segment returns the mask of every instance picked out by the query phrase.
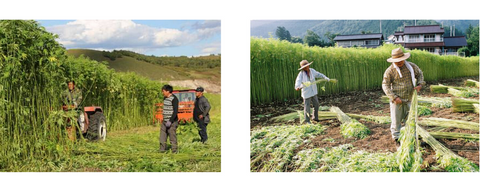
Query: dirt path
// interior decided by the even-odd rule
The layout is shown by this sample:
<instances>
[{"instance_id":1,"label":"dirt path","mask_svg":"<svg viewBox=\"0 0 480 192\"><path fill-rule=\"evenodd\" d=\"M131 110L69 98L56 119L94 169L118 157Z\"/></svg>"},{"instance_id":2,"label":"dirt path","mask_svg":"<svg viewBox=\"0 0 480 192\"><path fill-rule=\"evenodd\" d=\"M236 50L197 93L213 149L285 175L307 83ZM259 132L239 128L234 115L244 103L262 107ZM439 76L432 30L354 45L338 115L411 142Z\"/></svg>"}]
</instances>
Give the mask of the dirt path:
<instances>
[{"instance_id":1,"label":"dirt path","mask_svg":"<svg viewBox=\"0 0 480 192\"><path fill-rule=\"evenodd\" d=\"M171 84L169 85L175 86L186 87L184 88L194 89L200 86L202 86L205 90L206 92L211 93L221 93L221 83L220 81L216 81L200 79L196 79L194 80L175 80L168 82Z\"/></svg>"}]
</instances>

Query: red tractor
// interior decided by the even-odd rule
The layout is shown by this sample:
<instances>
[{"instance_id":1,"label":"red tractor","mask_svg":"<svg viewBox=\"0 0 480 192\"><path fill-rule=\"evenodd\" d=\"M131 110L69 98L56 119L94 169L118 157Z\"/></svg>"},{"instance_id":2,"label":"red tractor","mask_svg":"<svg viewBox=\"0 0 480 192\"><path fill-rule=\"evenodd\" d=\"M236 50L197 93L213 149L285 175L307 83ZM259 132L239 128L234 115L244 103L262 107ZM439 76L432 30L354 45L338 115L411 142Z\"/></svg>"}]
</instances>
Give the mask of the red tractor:
<instances>
[{"instance_id":1,"label":"red tractor","mask_svg":"<svg viewBox=\"0 0 480 192\"><path fill-rule=\"evenodd\" d=\"M194 122L193 121L193 116L194 104L196 96L195 93L195 89L191 89L187 90L175 90L171 93L174 94L179 100L179 106L178 113L179 123L184 123L182 124ZM162 121L163 119L163 103L156 103L155 105L154 112L154 116L153 123L158 123Z\"/></svg>"},{"instance_id":2,"label":"red tractor","mask_svg":"<svg viewBox=\"0 0 480 192\"><path fill-rule=\"evenodd\" d=\"M75 137L81 133L83 137L93 141L105 141L107 132L106 121L102 108L98 106L89 106L83 108L83 117L81 114L78 122L80 133L77 134L75 129L71 126L67 126L68 137L72 140L75 140ZM74 106L68 106L64 105L62 107L64 111L72 110ZM68 119L66 124L70 124L70 119Z\"/></svg>"}]
</instances>

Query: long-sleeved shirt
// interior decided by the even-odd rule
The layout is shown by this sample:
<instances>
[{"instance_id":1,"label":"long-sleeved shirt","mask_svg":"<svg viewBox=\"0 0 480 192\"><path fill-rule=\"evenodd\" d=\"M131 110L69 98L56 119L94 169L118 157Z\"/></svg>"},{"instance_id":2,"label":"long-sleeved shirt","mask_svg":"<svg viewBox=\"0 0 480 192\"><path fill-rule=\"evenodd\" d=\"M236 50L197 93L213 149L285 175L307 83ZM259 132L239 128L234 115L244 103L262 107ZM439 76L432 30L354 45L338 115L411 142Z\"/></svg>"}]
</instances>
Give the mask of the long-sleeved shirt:
<instances>
[{"instance_id":1,"label":"long-sleeved shirt","mask_svg":"<svg viewBox=\"0 0 480 192\"><path fill-rule=\"evenodd\" d=\"M318 72L312 68L310 68L310 74L308 75L306 71L300 71L296 79L295 84L295 89L300 88L302 89L301 95L303 99L308 98L318 94L318 92L316 84L314 83L315 79L315 78L319 78L328 79L324 74ZM310 86L306 87L301 83L309 81L313 83Z\"/></svg>"},{"instance_id":2,"label":"long-sleeved shirt","mask_svg":"<svg viewBox=\"0 0 480 192\"><path fill-rule=\"evenodd\" d=\"M76 88L72 90L67 90L62 93L62 101L64 105L73 105L75 109L79 109L81 108L82 100L82 91L79 89Z\"/></svg>"},{"instance_id":3,"label":"long-sleeved shirt","mask_svg":"<svg viewBox=\"0 0 480 192\"><path fill-rule=\"evenodd\" d=\"M412 81L411 74L406 65L407 60L405 63L402 67L399 67L402 76L401 78L394 66L393 67L394 63L385 71L382 83L382 89L392 102L398 97L403 101L410 101L413 94L413 90L414 86ZM424 80L423 72L415 63L408 62L412 67L417 84L424 86L426 83Z\"/></svg>"},{"instance_id":4,"label":"long-sleeved shirt","mask_svg":"<svg viewBox=\"0 0 480 192\"><path fill-rule=\"evenodd\" d=\"M211 108L211 107L207 99L203 96L199 97L201 98L196 98L194 106L194 119L197 123L200 119L197 117L202 114L204 123L210 123L209 112Z\"/></svg>"},{"instance_id":5,"label":"long-sleeved shirt","mask_svg":"<svg viewBox=\"0 0 480 192\"><path fill-rule=\"evenodd\" d=\"M171 96L164 98L163 113L163 121L165 122L169 121L173 123L173 122L178 121L178 107L179 101L177 97L173 94L171 94Z\"/></svg>"}]
</instances>

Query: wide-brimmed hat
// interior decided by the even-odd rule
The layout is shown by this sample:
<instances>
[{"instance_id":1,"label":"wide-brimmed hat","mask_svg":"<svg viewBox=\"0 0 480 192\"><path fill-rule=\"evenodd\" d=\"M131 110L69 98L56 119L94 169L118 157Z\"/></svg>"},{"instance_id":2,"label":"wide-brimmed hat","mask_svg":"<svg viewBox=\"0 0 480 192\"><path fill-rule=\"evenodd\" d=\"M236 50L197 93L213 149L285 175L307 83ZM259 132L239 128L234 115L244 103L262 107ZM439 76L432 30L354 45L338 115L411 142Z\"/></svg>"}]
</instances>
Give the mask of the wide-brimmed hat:
<instances>
[{"instance_id":1,"label":"wide-brimmed hat","mask_svg":"<svg viewBox=\"0 0 480 192\"><path fill-rule=\"evenodd\" d=\"M301 68L297 69L300 70L301 70L307 66L308 66L313 63L313 61L309 63L307 60L302 60L300 63Z\"/></svg>"},{"instance_id":2,"label":"wide-brimmed hat","mask_svg":"<svg viewBox=\"0 0 480 192\"><path fill-rule=\"evenodd\" d=\"M391 53L392 57L388 59L387 58L387 62L398 62L404 60L405 60L410 57L410 53L404 53L401 48L397 48L392 50L392 55Z\"/></svg>"}]
</instances>

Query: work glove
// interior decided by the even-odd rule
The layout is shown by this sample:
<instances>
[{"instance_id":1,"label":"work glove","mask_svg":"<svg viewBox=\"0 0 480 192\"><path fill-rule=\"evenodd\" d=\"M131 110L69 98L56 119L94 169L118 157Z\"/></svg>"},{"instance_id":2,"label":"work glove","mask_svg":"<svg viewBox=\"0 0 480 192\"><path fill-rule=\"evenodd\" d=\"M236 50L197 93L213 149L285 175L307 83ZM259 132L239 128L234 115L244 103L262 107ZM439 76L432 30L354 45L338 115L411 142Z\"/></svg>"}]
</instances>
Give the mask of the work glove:
<instances>
[{"instance_id":1,"label":"work glove","mask_svg":"<svg viewBox=\"0 0 480 192\"><path fill-rule=\"evenodd\" d=\"M166 127L169 128L171 128L169 127L173 124L169 121L168 120L165 124Z\"/></svg>"},{"instance_id":2,"label":"work glove","mask_svg":"<svg viewBox=\"0 0 480 192\"><path fill-rule=\"evenodd\" d=\"M329 83L330 80L327 76L326 78Z\"/></svg>"}]
</instances>

